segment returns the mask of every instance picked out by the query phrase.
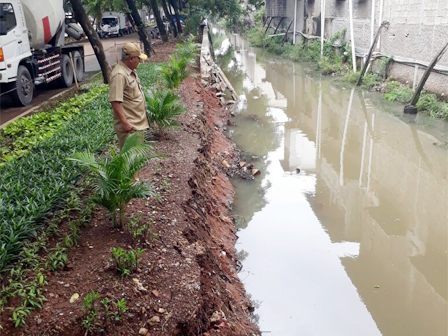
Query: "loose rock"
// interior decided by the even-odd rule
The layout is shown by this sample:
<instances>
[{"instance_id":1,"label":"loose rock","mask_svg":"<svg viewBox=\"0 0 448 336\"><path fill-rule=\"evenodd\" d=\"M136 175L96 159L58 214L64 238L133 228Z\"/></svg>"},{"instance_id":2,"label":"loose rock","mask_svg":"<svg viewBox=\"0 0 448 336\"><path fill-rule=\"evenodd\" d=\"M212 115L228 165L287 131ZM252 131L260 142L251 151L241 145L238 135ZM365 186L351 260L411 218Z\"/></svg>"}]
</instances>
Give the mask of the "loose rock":
<instances>
[{"instance_id":1,"label":"loose rock","mask_svg":"<svg viewBox=\"0 0 448 336\"><path fill-rule=\"evenodd\" d=\"M139 333L139 335L147 335L148 333L148 329L144 328L140 328Z\"/></svg>"},{"instance_id":2,"label":"loose rock","mask_svg":"<svg viewBox=\"0 0 448 336\"><path fill-rule=\"evenodd\" d=\"M156 325L156 324L160 323L160 317L158 316L153 316L152 318L148 320L148 324L152 326Z\"/></svg>"}]
</instances>

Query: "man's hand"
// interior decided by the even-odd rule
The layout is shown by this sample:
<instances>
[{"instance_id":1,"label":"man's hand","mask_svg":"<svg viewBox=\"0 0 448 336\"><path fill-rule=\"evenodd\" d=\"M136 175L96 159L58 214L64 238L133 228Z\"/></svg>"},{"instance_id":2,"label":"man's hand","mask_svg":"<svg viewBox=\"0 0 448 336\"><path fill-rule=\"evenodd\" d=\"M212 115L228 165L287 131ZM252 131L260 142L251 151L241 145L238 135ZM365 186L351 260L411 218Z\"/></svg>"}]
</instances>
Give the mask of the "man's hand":
<instances>
[{"instance_id":1,"label":"man's hand","mask_svg":"<svg viewBox=\"0 0 448 336\"><path fill-rule=\"evenodd\" d=\"M117 116L121 123L123 127L123 130L128 133L132 132L134 129L132 125L128 122L126 118L122 107L122 103L121 102L113 101L112 103L111 101L112 108L114 112L115 115Z\"/></svg>"},{"instance_id":2,"label":"man's hand","mask_svg":"<svg viewBox=\"0 0 448 336\"><path fill-rule=\"evenodd\" d=\"M129 123L127 122L123 124L123 128L125 132L129 133L134 129L132 125Z\"/></svg>"}]
</instances>

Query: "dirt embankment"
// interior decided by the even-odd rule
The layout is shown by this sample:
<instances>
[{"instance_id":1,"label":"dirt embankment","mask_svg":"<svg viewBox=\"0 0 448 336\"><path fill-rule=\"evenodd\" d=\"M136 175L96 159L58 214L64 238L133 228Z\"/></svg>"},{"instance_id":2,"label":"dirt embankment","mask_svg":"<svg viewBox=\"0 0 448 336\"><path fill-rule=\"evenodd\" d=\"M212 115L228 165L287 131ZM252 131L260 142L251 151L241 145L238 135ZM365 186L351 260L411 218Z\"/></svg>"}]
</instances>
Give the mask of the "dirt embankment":
<instances>
[{"instance_id":1,"label":"dirt embankment","mask_svg":"<svg viewBox=\"0 0 448 336\"><path fill-rule=\"evenodd\" d=\"M34 311L23 328L12 328L11 314L6 311L0 315L0 323L4 328L0 334L11 335L85 335L83 324L87 314L82 309L84 297L93 290L101 294L95 305L98 309L97 321L92 335L130 336L135 335L259 335L259 330L251 320L250 312L252 307L236 271L237 262L234 245L236 240L235 229L229 214L229 206L233 199L233 188L221 164L224 159L231 164L239 162L235 147L223 134L223 128L227 123L230 114L221 107L215 93L202 87L197 79L189 77L181 85L179 91L187 111L180 119L182 127L168 132L166 138L153 143L157 152L167 154L164 158L152 159L147 167L139 171L139 178L151 182L161 197L159 201L152 199L139 199L131 201L127 210L128 221L132 218L140 222L152 222L150 238L140 246L135 246L128 232L112 229L111 219L103 209L97 209L88 228L83 230L77 246L70 250L68 264L64 271L48 274L48 285L44 287L47 300L41 310ZM146 249L136 273L121 279L111 260L111 247L121 247L126 248L131 246ZM106 299L117 301L124 298L128 309L119 321L111 321L100 301ZM70 299L76 292L80 298L70 304Z\"/></svg>"}]
</instances>

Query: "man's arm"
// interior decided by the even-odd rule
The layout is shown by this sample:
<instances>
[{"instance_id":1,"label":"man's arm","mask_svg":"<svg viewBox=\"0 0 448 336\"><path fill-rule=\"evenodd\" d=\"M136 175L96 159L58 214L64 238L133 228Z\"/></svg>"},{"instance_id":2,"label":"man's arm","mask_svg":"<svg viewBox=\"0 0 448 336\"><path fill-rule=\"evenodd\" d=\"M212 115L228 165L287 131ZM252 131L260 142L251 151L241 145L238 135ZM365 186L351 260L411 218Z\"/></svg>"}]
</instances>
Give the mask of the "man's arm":
<instances>
[{"instance_id":1,"label":"man's arm","mask_svg":"<svg viewBox=\"0 0 448 336\"><path fill-rule=\"evenodd\" d=\"M117 101L112 101L111 103L114 113L118 118L123 126L123 128L125 132L129 132L133 130L133 126L127 120L123 110L122 103Z\"/></svg>"}]
</instances>

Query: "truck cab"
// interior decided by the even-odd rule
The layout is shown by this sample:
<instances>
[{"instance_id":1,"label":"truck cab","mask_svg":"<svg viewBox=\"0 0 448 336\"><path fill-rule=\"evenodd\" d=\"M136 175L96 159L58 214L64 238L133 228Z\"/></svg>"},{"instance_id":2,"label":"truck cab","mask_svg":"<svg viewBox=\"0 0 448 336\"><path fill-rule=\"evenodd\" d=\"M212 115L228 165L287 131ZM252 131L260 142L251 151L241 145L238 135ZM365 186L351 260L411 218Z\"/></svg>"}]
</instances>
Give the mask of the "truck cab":
<instances>
[{"instance_id":1,"label":"truck cab","mask_svg":"<svg viewBox=\"0 0 448 336\"><path fill-rule=\"evenodd\" d=\"M21 2L16 0L12 0L4 3L0 3L0 84L14 83L17 79L19 65L22 60L32 56L28 34L28 30L26 25ZM22 84L22 93L27 101L30 95L32 96L33 85L30 74L21 75Z\"/></svg>"},{"instance_id":2,"label":"truck cab","mask_svg":"<svg viewBox=\"0 0 448 336\"><path fill-rule=\"evenodd\" d=\"M0 0L0 95L9 94L13 101L20 105L27 105L31 103L34 93L34 86L55 81L62 87L68 87L72 85L75 73L78 80L82 79L84 71L84 53L83 46L77 45L65 45L65 32L72 36L77 35L66 27L74 23L66 22L65 13L63 6L63 0Z\"/></svg>"}]
</instances>

